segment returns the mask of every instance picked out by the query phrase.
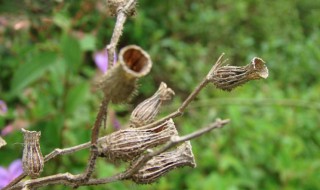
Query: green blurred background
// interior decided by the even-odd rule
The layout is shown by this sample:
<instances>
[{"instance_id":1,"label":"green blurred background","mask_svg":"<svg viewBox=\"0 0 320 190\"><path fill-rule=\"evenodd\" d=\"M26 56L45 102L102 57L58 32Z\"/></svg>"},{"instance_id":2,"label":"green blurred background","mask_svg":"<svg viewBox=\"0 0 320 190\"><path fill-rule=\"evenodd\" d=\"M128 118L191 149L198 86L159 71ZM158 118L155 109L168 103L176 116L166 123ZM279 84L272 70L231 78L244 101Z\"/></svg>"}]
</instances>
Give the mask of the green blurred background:
<instances>
[{"instance_id":1,"label":"green blurred background","mask_svg":"<svg viewBox=\"0 0 320 190\"><path fill-rule=\"evenodd\" d=\"M183 168L172 171L155 184L139 186L129 181L112 183L95 187L82 187L78 189L157 189L161 190L178 189L204 190L215 189L320 189L320 145L319 118L320 104L319 98L320 86L319 80L320 66L320 1L308 0L272 0L268 1L252 0L204 0L200 1L180 0L153 1L139 0L137 15L127 22L118 48L131 44L137 44L149 52L154 63L151 73L140 81L139 94L128 104L112 105L110 117L116 117L124 127L134 106L154 93L162 80L177 93L174 100L163 109L161 116L174 111L206 74L221 53L225 52L231 65L245 65L256 55L266 60L269 71L269 79L250 82L230 93L215 89L212 84L202 92L183 116L175 120L181 135L191 132L212 122L217 118L230 118L232 122L224 128L213 132L191 142L197 163L197 169ZM93 89L94 80L100 74L92 59L94 53L100 50L109 42L116 18L108 16L105 2L101 0L35 1L0 0L0 99L7 103L9 111L5 116L0 116L0 129L12 123L16 128L26 127L30 130L38 130L42 131L41 148L44 155L56 148L68 147L89 141L91 128L103 94ZM88 151L82 151L72 155L58 157L45 165L43 176L63 172L79 173L84 170L88 155ZM9 144L0 150L0 165L7 166L14 160L21 157L22 149L22 134L18 129L3 137ZM109 176L123 170L124 166L120 164L115 165L100 159L95 177ZM72 189L64 186L51 186L40 189ZM110 122L103 134L114 130Z\"/></svg>"}]
</instances>

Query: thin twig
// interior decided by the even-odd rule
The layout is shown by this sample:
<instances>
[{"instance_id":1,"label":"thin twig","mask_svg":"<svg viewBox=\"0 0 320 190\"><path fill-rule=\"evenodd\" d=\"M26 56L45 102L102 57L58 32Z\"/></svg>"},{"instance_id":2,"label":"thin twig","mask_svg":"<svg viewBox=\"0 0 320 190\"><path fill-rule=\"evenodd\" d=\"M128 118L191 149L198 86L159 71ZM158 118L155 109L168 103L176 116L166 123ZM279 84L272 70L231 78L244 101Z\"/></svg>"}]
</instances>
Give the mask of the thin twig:
<instances>
[{"instance_id":1,"label":"thin twig","mask_svg":"<svg viewBox=\"0 0 320 190\"><path fill-rule=\"evenodd\" d=\"M128 14L127 16L129 10L133 9L136 3L136 0L130 0L126 5L118 10L117 15L116 23L114 29L110 42L106 47L108 54L108 62L112 64L114 63L114 60L116 47L118 43L124 27L124 24L128 16Z\"/></svg>"},{"instance_id":2,"label":"thin twig","mask_svg":"<svg viewBox=\"0 0 320 190\"><path fill-rule=\"evenodd\" d=\"M162 118L154 122L149 124L142 127L140 128L151 128L158 125L163 123L168 120L168 119L177 117L182 115L187 107L195 98L200 92L204 87L206 87L210 80L209 76L214 72L216 68L225 62L226 61L222 61L222 58L224 54L225 53L221 54L216 62L212 67L207 75L197 86L190 95L186 98L182 104L177 110Z\"/></svg>"},{"instance_id":3,"label":"thin twig","mask_svg":"<svg viewBox=\"0 0 320 190\"><path fill-rule=\"evenodd\" d=\"M81 181L87 181L91 176L94 170L95 165L98 154L97 142L99 137L99 133L102 122L106 120L107 111L109 100L109 98L105 96L100 106L99 111L97 115L96 120L92 129L91 140L91 149L89 158L86 170L84 174L82 176Z\"/></svg>"}]
</instances>

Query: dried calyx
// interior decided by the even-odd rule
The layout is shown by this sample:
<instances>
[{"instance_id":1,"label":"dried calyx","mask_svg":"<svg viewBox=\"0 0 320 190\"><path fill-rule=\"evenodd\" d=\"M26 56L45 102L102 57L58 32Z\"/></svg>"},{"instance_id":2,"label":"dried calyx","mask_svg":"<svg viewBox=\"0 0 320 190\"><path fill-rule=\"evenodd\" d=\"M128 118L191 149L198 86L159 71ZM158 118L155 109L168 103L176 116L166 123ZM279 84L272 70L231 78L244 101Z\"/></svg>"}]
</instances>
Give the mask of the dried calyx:
<instances>
[{"instance_id":1,"label":"dried calyx","mask_svg":"<svg viewBox=\"0 0 320 190\"><path fill-rule=\"evenodd\" d=\"M26 174L33 178L39 176L43 169L44 165L44 161L42 153L41 153L39 140L41 135L41 132L34 131L30 131L23 129L22 130L24 137L24 145L22 161L23 165L23 169Z\"/></svg>"},{"instance_id":2,"label":"dried calyx","mask_svg":"<svg viewBox=\"0 0 320 190\"><path fill-rule=\"evenodd\" d=\"M133 175L132 176L132 180L137 183L140 184L145 184L152 183L159 179L159 178L167 173L172 170L179 167L189 166L194 168L196 165L191 146L190 141L187 141L174 150L168 152L164 152L156 156L155 156L151 159L141 168Z\"/></svg>"},{"instance_id":3,"label":"dried calyx","mask_svg":"<svg viewBox=\"0 0 320 190\"><path fill-rule=\"evenodd\" d=\"M149 54L136 45L130 45L120 50L118 63L110 69L102 78L102 80L98 83L98 87L103 90L107 98L108 98L114 103L120 103L128 101L129 99L135 91L137 86L137 79L144 76L150 72L152 64Z\"/></svg>"},{"instance_id":4,"label":"dried calyx","mask_svg":"<svg viewBox=\"0 0 320 190\"><path fill-rule=\"evenodd\" d=\"M162 144L170 140L171 137L178 135L178 134L173 121L170 119L164 123L149 129L130 128L122 130L117 131L105 137L99 139L98 143L99 151L100 156L106 157L112 161L121 160L126 161L130 161L136 157L142 154L146 149L154 147Z\"/></svg>"},{"instance_id":5,"label":"dried calyx","mask_svg":"<svg viewBox=\"0 0 320 190\"><path fill-rule=\"evenodd\" d=\"M223 90L230 91L239 86L251 80L264 79L268 78L268 70L266 66L264 61L260 58L256 57L252 59L251 63L245 66L222 66L223 63L219 62L215 67L215 68L209 77L210 82L211 82L218 88Z\"/></svg>"},{"instance_id":6,"label":"dried calyx","mask_svg":"<svg viewBox=\"0 0 320 190\"><path fill-rule=\"evenodd\" d=\"M138 105L133 111L130 118L130 127L140 127L150 123L153 122L159 111L162 105L165 101L171 100L173 95L174 95L174 91L170 88L168 88L166 84L162 82L159 87L159 88L155 94Z\"/></svg>"}]
</instances>

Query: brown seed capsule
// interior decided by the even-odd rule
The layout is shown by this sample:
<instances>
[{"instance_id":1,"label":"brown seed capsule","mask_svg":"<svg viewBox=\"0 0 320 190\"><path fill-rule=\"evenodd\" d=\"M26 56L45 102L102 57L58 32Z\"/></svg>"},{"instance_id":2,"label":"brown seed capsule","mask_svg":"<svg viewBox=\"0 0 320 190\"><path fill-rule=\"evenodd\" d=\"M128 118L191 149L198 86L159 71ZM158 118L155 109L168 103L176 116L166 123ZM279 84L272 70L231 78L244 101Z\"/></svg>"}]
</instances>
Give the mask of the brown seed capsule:
<instances>
[{"instance_id":1,"label":"brown seed capsule","mask_svg":"<svg viewBox=\"0 0 320 190\"><path fill-rule=\"evenodd\" d=\"M22 162L23 162L23 168L24 172L32 178L39 176L43 169L44 165L44 161L40 148L39 139L41 135L41 132L34 131L30 131L23 129L22 130L22 131L24 135L24 146Z\"/></svg>"},{"instance_id":2,"label":"brown seed capsule","mask_svg":"<svg viewBox=\"0 0 320 190\"><path fill-rule=\"evenodd\" d=\"M152 63L149 54L136 45L131 45L121 49L119 55L119 59L115 66L114 66L103 76L101 80L98 84L98 88L102 89L107 97L114 103L120 103L128 101L132 95L135 91L137 86L137 79L142 77L149 73L152 67Z\"/></svg>"},{"instance_id":3,"label":"brown seed capsule","mask_svg":"<svg viewBox=\"0 0 320 190\"><path fill-rule=\"evenodd\" d=\"M256 80L261 78L266 79L268 76L268 70L266 66L265 67L265 62L261 59L256 57L252 59L251 63L245 66L226 66L218 65L211 76L209 76L210 81L218 88L223 90L230 91L239 86L251 80Z\"/></svg>"},{"instance_id":4,"label":"brown seed capsule","mask_svg":"<svg viewBox=\"0 0 320 190\"><path fill-rule=\"evenodd\" d=\"M163 82L162 82L159 87L159 88L155 94L138 105L133 111L130 118L130 127L140 127L150 123L154 121L155 118L158 113L160 108L164 101L170 100L174 94L173 90L167 87L167 85Z\"/></svg>"},{"instance_id":5,"label":"brown seed capsule","mask_svg":"<svg viewBox=\"0 0 320 190\"><path fill-rule=\"evenodd\" d=\"M147 129L131 128L126 129L117 131L105 137L101 138L98 142L99 151L101 156L106 157L113 161L121 160L125 161L129 161L133 159L143 153L146 149L151 148L157 146L166 142L173 136L178 134L172 119L170 119L164 123L152 128Z\"/></svg>"},{"instance_id":6,"label":"brown seed capsule","mask_svg":"<svg viewBox=\"0 0 320 190\"><path fill-rule=\"evenodd\" d=\"M172 170L179 167L189 166L194 168L196 165L191 146L190 141L186 141L176 149L171 151L162 153L156 156L155 156L151 159L136 173L132 176L132 180L137 183L140 184L145 184L152 183L159 179L159 178L167 173Z\"/></svg>"}]
</instances>

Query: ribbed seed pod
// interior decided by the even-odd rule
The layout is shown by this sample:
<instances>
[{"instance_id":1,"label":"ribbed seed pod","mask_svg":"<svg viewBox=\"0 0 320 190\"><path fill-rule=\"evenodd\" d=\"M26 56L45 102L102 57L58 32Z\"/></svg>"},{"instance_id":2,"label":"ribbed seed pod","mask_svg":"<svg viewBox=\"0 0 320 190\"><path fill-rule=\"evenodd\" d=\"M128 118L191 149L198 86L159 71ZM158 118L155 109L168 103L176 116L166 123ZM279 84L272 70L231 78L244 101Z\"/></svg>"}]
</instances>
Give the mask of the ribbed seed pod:
<instances>
[{"instance_id":1,"label":"ribbed seed pod","mask_svg":"<svg viewBox=\"0 0 320 190\"><path fill-rule=\"evenodd\" d=\"M136 183L141 184L145 184L152 183L159 179L159 178L167 173L172 170L179 167L189 166L194 168L196 165L191 146L190 141L186 141L176 149L171 151L162 153L156 156L155 156L151 159L136 173L132 176L132 180Z\"/></svg>"},{"instance_id":2,"label":"ribbed seed pod","mask_svg":"<svg viewBox=\"0 0 320 190\"><path fill-rule=\"evenodd\" d=\"M114 66L109 70L106 73L98 84L98 88L102 89L107 97L114 103L120 103L128 101L135 91L137 86L137 79L144 76L150 72L152 64L149 54L136 45L130 45L121 49L119 55L119 59L115 66Z\"/></svg>"},{"instance_id":3,"label":"ribbed seed pod","mask_svg":"<svg viewBox=\"0 0 320 190\"><path fill-rule=\"evenodd\" d=\"M172 118L164 123L152 128L147 129L131 128L126 129L117 131L105 137L101 138L98 142L100 156L106 157L112 161L122 160L125 161L129 161L133 159L143 153L146 149L151 148L157 146L166 142L173 136L178 134Z\"/></svg>"},{"instance_id":4,"label":"ribbed seed pod","mask_svg":"<svg viewBox=\"0 0 320 190\"><path fill-rule=\"evenodd\" d=\"M230 91L239 86L251 80L262 79L260 78L266 79L268 76L268 70L266 66L265 67L265 62L261 59L256 57L252 59L251 63L245 66L223 66L221 65L216 67L216 69L210 77L210 81L218 88L223 90Z\"/></svg>"},{"instance_id":5,"label":"ribbed seed pod","mask_svg":"<svg viewBox=\"0 0 320 190\"><path fill-rule=\"evenodd\" d=\"M161 107L164 101L172 100L171 99L174 94L174 91L170 88L168 88L166 84L162 81L159 87L159 88L155 94L138 105L133 111L130 118L130 127L140 127L150 123L153 122Z\"/></svg>"},{"instance_id":6,"label":"ribbed seed pod","mask_svg":"<svg viewBox=\"0 0 320 190\"><path fill-rule=\"evenodd\" d=\"M34 131L30 131L23 129L22 130L22 131L24 135L24 147L22 160L24 172L32 178L39 176L43 169L44 165L44 161L40 148L39 140L41 135L41 132Z\"/></svg>"}]
</instances>

